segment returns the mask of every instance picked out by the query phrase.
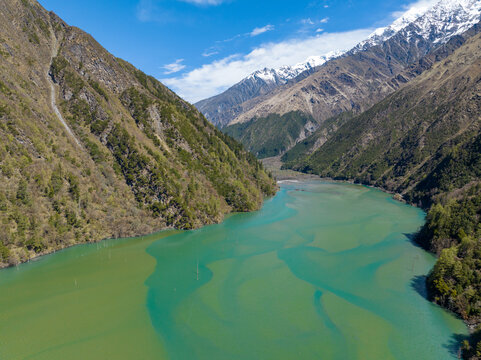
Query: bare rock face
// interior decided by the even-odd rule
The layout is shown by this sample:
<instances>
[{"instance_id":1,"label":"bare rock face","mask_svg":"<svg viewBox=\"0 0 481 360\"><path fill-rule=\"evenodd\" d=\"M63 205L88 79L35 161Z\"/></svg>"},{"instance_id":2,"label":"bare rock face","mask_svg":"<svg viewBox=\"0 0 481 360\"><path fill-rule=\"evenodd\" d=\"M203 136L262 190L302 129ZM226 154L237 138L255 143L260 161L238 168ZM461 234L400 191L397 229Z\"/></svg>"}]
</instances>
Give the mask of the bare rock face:
<instances>
[{"instance_id":1,"label":"bare rock face","mask_svg":"<svg viewBox=\"0 0 481 360\"><path fill-rule=\"evenodd\" d=\"M434 61L437 57L434 53L427 57L421 64L432 62L432 66L393 94L362 113L340 121L330 122L340 126L328 127L327 122L303 144L292 149L283 158L289 168L308 171L327 177L346 179L377 186L402 195L405 200L427 207L440 199L455 198L474 183L479 183L481 131L479 95L481 71L481 33L465 40L463 44L441 54L450 53L444 60ZM454 38L446 47L455 43Z\"/></svg>"},{"instance_id":2,"label":"bare rock face","mask_svg":"<svg viewBox=\"0 0 481 360\"><path fill-rule=\"evenodd\" d=\"M433 68L437 64L450 56L467 42L481 31L481 25L477 24L461 35L454 36L447 43L440 46L418 61L408 66L401 72L387 82L391 87L401 89L406 86L413 80ZM317 127L304 141L286 154L285 153L284 160L292 162L294 158L298 158L312 154L316 151L333 136L336 134L336 130L344 124L349 119L362 112L357 109L355 111L345 112L331 118L327 121L320 124L316 123ZM423 140L421 137L421 144Z\"/></svg>"},{"instance_id":3,"label":"bare rock face","mask_svg":"<svg viewBox=\"0 0 481 360\"><path fill-rule=\"evenodd\" d=\"M290 111L303 111L313 116L319 123L344 111L362 112L402 86L402 82L392 82L391 79L405 70L411 64L415 63L435 49L443 45L426 39L422 36L412 33L406 38L409 28L404 32L398 33L380 45L376 45L366 50L351 52L340 58L332 60L320 67L317 71L296 83L277 88L260 99L251 100L254 104L243 104L242 107L250 109L236 117L231 123L245 122L255 117L264 117L271 113L284 114Z\"/></svg>"}]
</instances>

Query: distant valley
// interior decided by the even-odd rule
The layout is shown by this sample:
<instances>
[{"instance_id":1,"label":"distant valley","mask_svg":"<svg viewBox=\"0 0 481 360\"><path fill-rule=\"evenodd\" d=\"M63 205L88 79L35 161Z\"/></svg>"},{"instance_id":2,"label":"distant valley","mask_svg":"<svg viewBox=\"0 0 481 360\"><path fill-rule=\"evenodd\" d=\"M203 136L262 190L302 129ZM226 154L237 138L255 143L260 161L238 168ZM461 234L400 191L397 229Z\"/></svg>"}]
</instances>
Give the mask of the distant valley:
<instances>
[{"instance_id":1,"label":"distant valley","mask_svg":"<svg viewBox=\"0 0 481 360\"><path fill-rule=\"evenodd\" d=\"M267 163L283 162L283 168L335 180L347 181L378 187L394 194L395 198L428 210L427 222L414 239L419 245L441 256L427 280L428 294L431 300L454 312L474 327L481 323L481 279L478 274L481 261L480 241L481 187L481 88L481 47L480 28L481 2L465 0L459 1L441 1L421 15L399 19L387 28L380 29L353 49L283 84L277 84L270 90L234 106L241 111L227 124L220 123L222 130L240 141L259 158L267 158ZM464 358L478 359L481 335L477 333L464 344ZM201 103L205 109L211 98Z\"/></svg>"}]
</instances>

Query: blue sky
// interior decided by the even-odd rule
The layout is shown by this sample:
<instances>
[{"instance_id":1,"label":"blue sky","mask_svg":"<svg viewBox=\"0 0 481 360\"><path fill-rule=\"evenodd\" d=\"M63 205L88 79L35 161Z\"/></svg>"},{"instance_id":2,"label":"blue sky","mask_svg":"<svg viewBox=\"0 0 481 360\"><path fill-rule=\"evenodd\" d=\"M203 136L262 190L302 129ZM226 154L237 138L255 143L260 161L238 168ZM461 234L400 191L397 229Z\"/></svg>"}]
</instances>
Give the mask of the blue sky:
<instances>
[{"instance_id":1,"label":"blue sky","mask_svg":"<svg viewBox=\"0 0 481 360\"><path fill-rule=\"evenodd\" d=\"M299 0L293 1L255 0L39 0L44 7L55 12L71 25L79 27L93 35L99 42L113 54L130 62L147 73L156 77L182 96L192 102L217 94L257 69L296 64L313 55L322 55L333 50L348 49L364 38L377 27L385 26L407 9L434 0L343 0Z\"/></svg>"}]
</instances>

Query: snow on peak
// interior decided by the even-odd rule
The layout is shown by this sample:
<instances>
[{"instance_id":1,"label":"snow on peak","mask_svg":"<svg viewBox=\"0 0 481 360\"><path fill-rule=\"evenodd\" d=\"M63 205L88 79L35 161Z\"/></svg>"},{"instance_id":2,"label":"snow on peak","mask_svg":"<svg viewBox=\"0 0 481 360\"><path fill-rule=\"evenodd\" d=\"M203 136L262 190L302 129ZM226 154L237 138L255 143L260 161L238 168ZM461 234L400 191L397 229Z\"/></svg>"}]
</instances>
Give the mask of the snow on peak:
<instances>
[{"instance_id":1,"label":"snow on peak","mask_svg":"<svg viewBox=\"0 0 481 360\"><path fill-rule=\"evenodd\" d=\"M263 70L259 70L249 76L249 78L258 78L263 80L266 82L276 82L275 73L273 70L273 69L264 68Z\"/></svg>"},{"instance_id":2,"label":"snow on peak","mask_svg":"<svg viewBox=\"0 0 481 360\"><path fill-rule=\"evenodd\" d=\"M308 58L303 62L290 66L288 65L275 69L264 68L253 73L246 78L248 80L253 80L260 79L265 82L269 83L285 83L289 80L295 78L303 72L322 65L328 61L344 54L346 51L333 51L321 56L312 56Z\"/></svg>"},{"instance_id":3,"label":"snow on peak","mask_svg":"<svg viewBox=\"0 0 481 360\"><path fill-rule=\"evenodd\" d=\"M380 44L397 34L401 33L408 41L414 36L420 36L434 44L447 42L452 37L463 33L481 20L481 0L441 0L433 5L426 2L411 8L403 13L389 26L377 29L365 40L352 49L350 53L361 51ZM347 51L334 51L322 56L311 56L303 62L290 66L286 65L276 69L264 68L253 73L242 81L259 81L272 84L284 84L306 71L321 65L332 59L342 56Z\"/></svg>"},{"instance_id":4,"label":"snow on peak","mask_svg":"<svg viewBox=\"0 0 481 360\"><path fill-rule=\"evenodd\" d=\"M433 39L433 43L445 43L452 37L463 33L481 20L481 0L442 0L430 9L413 24L417 27L417 32L426 39Z\"/></svg>"},{"instance_id":5,"label":"snow on peak","mask_svg":"<svg viewBox=\"0 0 481 360\"><path fill-rule=\"evenodd\" d=\"M377 29L365 40L358 44L352 51L358 51L365 50L370 47L378 45L404 30L405 30L408 40L412 34L406 28L411 25L414 27L414 32L427 40L431 40L434 43L445 43L453 36L461 34L477 23L481 20L481 0L442 0L432 5L426 5L414 6L404 13L389 26Z\"/></svg>"},{"instance_id":6,"label":"snow on peak","mask_svg":"<svg viewBox=\"0 0 481 360\"><path fill-rule=\"evenodd\" d=\"M339 57L345 53L347 51L343 51L337 50L336 51L332 51L322 56L312 56L308 58L303 62L297 64L292 67L292 69L299 71L299 74L304 71L315 67L323 65L323 64L332 59Z\"/></svg>"}]
</instances>

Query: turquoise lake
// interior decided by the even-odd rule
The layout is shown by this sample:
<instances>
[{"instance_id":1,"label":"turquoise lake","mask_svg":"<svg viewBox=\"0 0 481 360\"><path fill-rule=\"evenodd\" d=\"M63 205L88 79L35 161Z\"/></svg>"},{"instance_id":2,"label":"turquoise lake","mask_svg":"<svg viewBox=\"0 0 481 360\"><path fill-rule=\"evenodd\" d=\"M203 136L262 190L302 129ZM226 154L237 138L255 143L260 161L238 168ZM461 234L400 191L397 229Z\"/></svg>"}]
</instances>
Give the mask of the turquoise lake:
<instances>
[{"instance_id":1,"label":"turquoise lake","mask_svg":"<svg viewBox=\"0 0 481 360\"><path fill-rule=\"evenodd\" d=\"M425 299L424 279L435 262L435 258L412 243L410 239L423 223L425 215L421 210L395 201L387 194L362 186L312 181L283 183L277 196L268 200L259 212L232 215L221 224L186 232L165 232L135 239L110 240L97 244L75 247L14 268L0 271L0 359L170 359L175 360L214 359L457 359L458 338L468 333L464 323Z\"/></svg>"}]
</instances>

